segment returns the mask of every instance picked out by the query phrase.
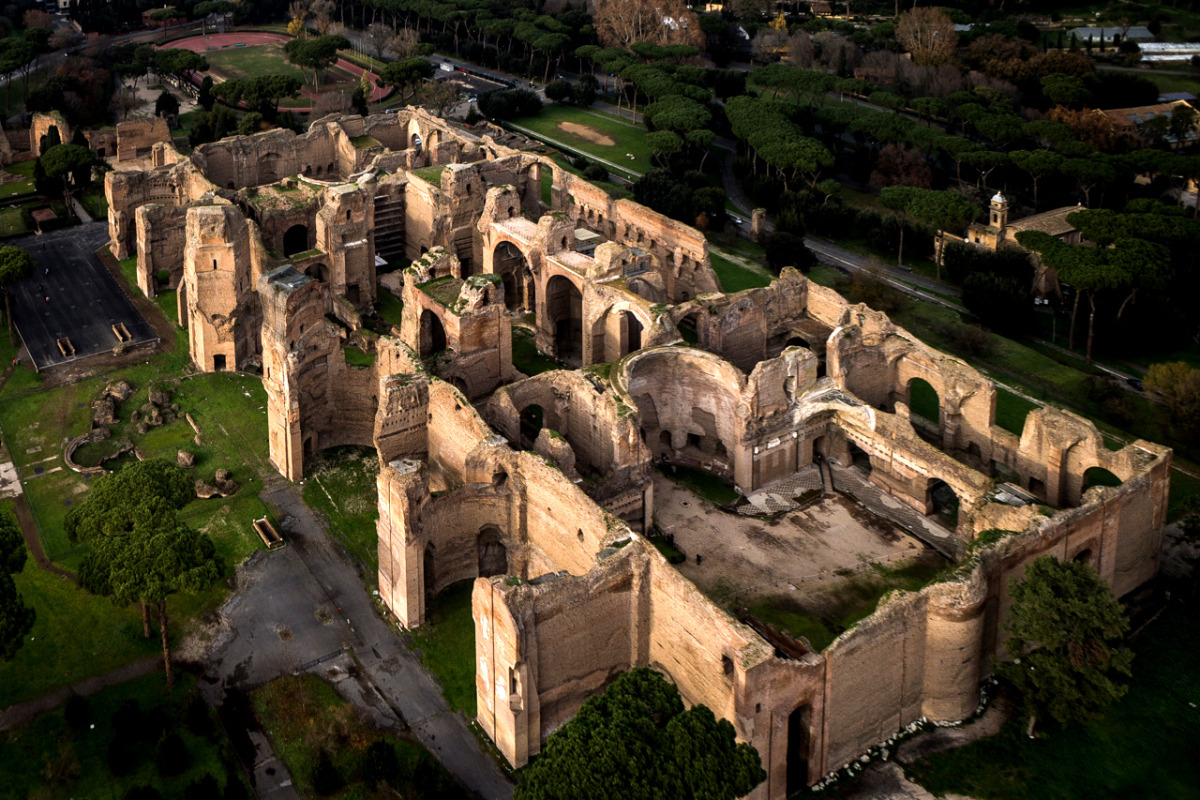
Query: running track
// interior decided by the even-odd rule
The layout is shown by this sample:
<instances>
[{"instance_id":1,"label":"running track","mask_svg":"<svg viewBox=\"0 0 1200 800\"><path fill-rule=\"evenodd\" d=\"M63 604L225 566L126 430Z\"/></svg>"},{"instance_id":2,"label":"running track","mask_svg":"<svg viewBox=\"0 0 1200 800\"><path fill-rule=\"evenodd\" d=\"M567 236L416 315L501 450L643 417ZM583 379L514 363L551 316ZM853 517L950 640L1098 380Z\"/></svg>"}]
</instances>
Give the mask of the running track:
<instances>
[{"instance_id":1,"label":"running track","mask_svg":"<svg viewBox=\"0 0 1200 800\"><path fill-rule=\"evenodd\" d=\"M202 54L212 52L211 48L225 49L240 44L247 46L276 43L281 44L290 40L288 36L266 32L244 32L191 37L167 43L163 48L185 49ZM390 87L379 87L376 82L379 76L340 58L335 66L358 79L365 71L372 90L370 102L378 102L388 94ZM306 88L301 88L301 95L314 99L319 95ZM310 107L280 109L300 112L312 111ZM202 79L198 74L192 73L192 82L198 85Z\"/></svg>"}]
</instances>

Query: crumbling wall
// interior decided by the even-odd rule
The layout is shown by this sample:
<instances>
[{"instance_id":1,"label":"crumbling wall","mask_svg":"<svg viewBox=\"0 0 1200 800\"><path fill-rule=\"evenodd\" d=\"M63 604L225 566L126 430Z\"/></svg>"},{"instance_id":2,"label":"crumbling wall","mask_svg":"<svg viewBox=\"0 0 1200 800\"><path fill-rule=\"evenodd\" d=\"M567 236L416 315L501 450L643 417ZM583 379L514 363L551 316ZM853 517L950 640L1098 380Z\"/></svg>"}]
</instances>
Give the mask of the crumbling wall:
<instances>
[{"instance_id":1,"label":"crumbling wall","mask_svg":"<svg viewBox=\"0 0 1200 800\"><path fill-rule=\"evenodd\" d=\"M109 232L111 248L114 256L119 259L126 259L137 251L135 210L142 205L155 204L170 206L185 206L198 201L209 203L228 202L214 196L216 187L187 161L169 163L147 171L111 171L105 174L105 193L109 206Z\"/></svg>"},{"instance_id":2,"label":"crumbling wall","mask_svg":"<svg viewBox=\"0 0 1200 800\"><path fill-rule=\"evenodd\" d=\"M168 281L161 287L170 290L177 289L182 281L184 272L184 257L187 241L187 207L149 204L138 207L135 212L135 220L137 251L137 280L139 289L148 297L155 297L160 287L157 272L164 271L168 272Z\"/></svg>"},{"instance_id":3,"label":"crumbling wall","mask_svg":"<svg viewBox=\"0 0 1200 800\"><path fill-rule=\"evenodd\" d=\"M170 142L172 139L167 121L161 117L154 117L153 119L130 121L119 123L116 127L116 162L122 163L150 156L154 145L159 143Z\"/></svg>"}]
</instances>

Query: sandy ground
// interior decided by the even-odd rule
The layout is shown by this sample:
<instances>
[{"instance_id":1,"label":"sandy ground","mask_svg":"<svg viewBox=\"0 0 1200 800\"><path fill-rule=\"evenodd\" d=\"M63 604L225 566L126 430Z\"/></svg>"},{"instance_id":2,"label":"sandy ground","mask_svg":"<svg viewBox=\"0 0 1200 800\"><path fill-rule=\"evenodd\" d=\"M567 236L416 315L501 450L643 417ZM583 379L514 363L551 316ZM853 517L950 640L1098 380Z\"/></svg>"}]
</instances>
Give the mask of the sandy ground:
<instances>
[{"instance_id":1,"label":"sandy ground","mask_svg":"<svg viewBox=\"0 0 1200 800\"><path fill-rule=\"evenodd\" d=\"M838 570L860 568L868 564L907 561L930 552L923 543L842 496L828 496L802 510L789 513L770 521L721 511L661 475L655 478L655 514L662 531L672 534L689 559L677 567L705 593L721 595L734 589L742 603L758 596L786 594L814 599L841 579L833 574ZM696 555L702 555L702 564L696 565Z\"/></svg>"},{"instance_id":2,"label":"sandy ground","mask_svg":"<svg viewBox=\"0 0 1200 800\"><path fill-rule=\"evenodd\" d=\"M611 138L588 126L572 122L558 122L557 127L565 132L579 137L596 144L607 146L613 146L617 143Z\"/></svg>"}]
</instances>

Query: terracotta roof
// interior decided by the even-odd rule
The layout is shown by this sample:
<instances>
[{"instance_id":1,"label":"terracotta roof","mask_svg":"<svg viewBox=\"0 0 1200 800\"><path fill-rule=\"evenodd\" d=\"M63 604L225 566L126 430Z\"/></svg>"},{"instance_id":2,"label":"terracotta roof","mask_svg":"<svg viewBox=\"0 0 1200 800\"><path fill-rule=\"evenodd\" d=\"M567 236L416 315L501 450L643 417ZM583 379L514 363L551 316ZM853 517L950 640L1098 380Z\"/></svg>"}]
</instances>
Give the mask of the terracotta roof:
<instances>
[{"instance_id":1,"label":"terracotta roof","mask_svg":"<svg viewBox=\"0 0 1200 800\"><path fill-rule=\"evenodd\" d=\"M1075 211L1084 210L1081 205L1060 208L1026 217L1009 223L1007 228L1014 233L1024 231L1041 231L1053 236L1060 236L1076 230L1067 220L1067 216Z\"/></svg>"},{"instance_id":2,"label":"terracotta roof","mask_svg":"<svg viewBox=\"0 0 1200 800\"><path fill-rule=\"evenodd\" d=\"M1104 115L1110 118L1119 127L1128 131L1134 131L1143 123L1149 119L1161 115L1169 116L1177 106L1191 106L1185 100L1176 100L1176 101L1137 107L1118 109L1111 109L1103 111Z\"/></svg>"}]
</instances>

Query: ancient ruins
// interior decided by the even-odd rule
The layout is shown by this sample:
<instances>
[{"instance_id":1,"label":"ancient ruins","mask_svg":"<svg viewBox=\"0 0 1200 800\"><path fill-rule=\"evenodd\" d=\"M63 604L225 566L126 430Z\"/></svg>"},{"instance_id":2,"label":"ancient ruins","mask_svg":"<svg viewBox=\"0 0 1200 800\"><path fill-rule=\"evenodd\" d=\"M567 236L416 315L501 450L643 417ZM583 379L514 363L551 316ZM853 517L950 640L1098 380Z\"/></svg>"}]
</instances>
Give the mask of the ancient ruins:
<instances>
[{"instance_id":1,"label":"ancient ruins","mask_svg":"<svg viewBox=\"0 0 1200 800\"><path fill-rule=\"evenodd\" d=\"M1009 579L1044 552L1091 563L1121 597L1156 575L1167 503L1170 450L1143 440L1112 450L1090 421L1046 407L1030 413L1019 436L996 424L996 385L962 361L929 348L881 314L787 270L767 288L722 295L701 233L627 200L617 200L545 158L464 133L421 110L319 119L303 136L282 129L203 145L187 158L162 141L151 145L150 168L106 175L112 248L119 259L137 253L140 289L178 288L178 320L190 330L191 356L198 370L261 370L268 394L270 456L282 475L298 481L315 451L339 444L371 445L379 452L379 591L401 626L420 626L430 597L455 582L473 578L479 722L513 766L524 765L591 694L634 665L661 669L691 703L705 703L759 750L769 777L752 795L774 800L837 769L916 720L954 721L973 714L990 661L1000 656ZM810 477L829 504L833 488L916 523L894 535L905 546L945 559L951 568L917 592L895 591L823 649L725 611L682 566L671 566L646 536L676 523L679 501L656 503L657 463L688 467L727 480L768 514L789 507L788 482ZM371 319L379 271L403 257L403 323L383 329ZM757 525L766 548L787 534L805 539L819 558L853 563L857 554L811 530ZM525 377L512 365L517 328L544 353L574 368ZM778 558L770 580L800 586L804 563ZM936 420L913 413L917 385L938 395ZM1090 469L1119 477L1120 486L1089 486Z\"/></svg>"}]
</instances>

